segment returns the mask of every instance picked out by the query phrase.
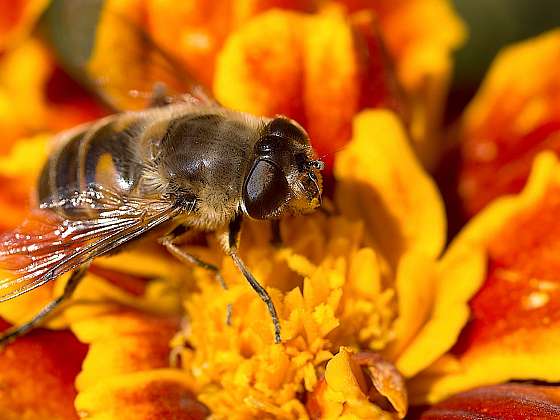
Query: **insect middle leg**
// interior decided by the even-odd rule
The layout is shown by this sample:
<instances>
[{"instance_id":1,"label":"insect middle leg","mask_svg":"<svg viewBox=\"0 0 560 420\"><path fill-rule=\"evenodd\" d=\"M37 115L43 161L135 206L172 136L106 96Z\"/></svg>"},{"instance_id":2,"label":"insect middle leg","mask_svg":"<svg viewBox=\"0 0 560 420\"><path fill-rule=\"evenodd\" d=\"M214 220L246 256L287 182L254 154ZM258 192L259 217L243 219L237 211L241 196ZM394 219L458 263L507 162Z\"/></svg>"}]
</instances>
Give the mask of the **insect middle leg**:
<instances>
[{"instance_id":1,"label":"insect middle leg","mask_svg":"<svg viewBox=\"0 0 560 420\"><path fill-rule=\"evenodd\" d=\"M281 332L280 325L276 309L269 294L263 286L259 284L259 283L239 256L237 251L242 221L242 215L240 214L229 224L228 235L228 252L237 267L242 273L251 286L266 305L272 319L274 330L274 335L275 343L277 344L281 343Z\"/></svg>"},{"instance_id":2,"label":"insect middle leg","mask_svg":"<svg viewBox=\"0 0 560 420\"><path fill-rule=\"evenodd\" d=\"M45 318L52 314L63 302L70 298L83 277L84 277L90 264L86 264L73 271L65 286L63 293L58 297L50 302L38 313L29 321L24 324L10 328L0 335L0 347L4 346L19 337L25 334L31 330L39 326L43 322Z\"/></svg>"},{"instance_id":3,"label":"insect middle leg","mask_svg":"<svg viewBox=\"0 0 560 420\"><path fill-rule=\"evenodd\" d=\"M172 234L161 239L161 243L168 251L172 255L180 261L184 263L190 263L209 271L212 272L222 288L227 291L228 287L220 272L218 267L213 264L204 261L186 251L178 246L181 242L181 236L175 236L172 232ZM229 326L231 323L232 309L232 305L228 303L226 310L226 322Z\"/></svg>"}]
</instances>

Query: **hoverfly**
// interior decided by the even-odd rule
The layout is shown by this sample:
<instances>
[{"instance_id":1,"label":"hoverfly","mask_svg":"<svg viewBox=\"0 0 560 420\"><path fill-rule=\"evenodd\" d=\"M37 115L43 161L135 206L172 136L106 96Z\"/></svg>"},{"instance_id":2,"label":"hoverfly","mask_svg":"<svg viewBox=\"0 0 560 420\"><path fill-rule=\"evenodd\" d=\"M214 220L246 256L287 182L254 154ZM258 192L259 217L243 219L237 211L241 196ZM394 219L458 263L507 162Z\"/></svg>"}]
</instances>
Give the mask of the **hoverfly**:
<instances>
[{"instance_id":1,"label":"hoverfly","mask_svg":"<svg viewBox=\"0 0 560 420\"><path fill-rule=\"evenodd\" d=\"M304 128L284 115L271 118L254 116L224 108L206 94L202 95L200 86L189 79L187 88L200 99L185 93L170 97L157 88L150 108L138 111L121 112L61 134L40 176L37 191L42 220L32 220L25 226L5 236L0 243L0 266L10 269L14 277L0 281L0 302L19 296L67 272L72 272L62 295L50 303L26 324L13 328L0 337L1 345L35 327L52 311L70 297L92 261L99 256L117 252L134 240L155 234L169 252L181 261L193 263L214 272L225 288L217 267L189 254L179 246L188 231L216 232L222 247L266 305L273 321L275 343L281 342L279 321L270 296L254 277L238 253L238 240L243 217L273 221L288 213L305 213L320 206L322 190L321 173L324 164L317 159ZM170 65L164 54L158 54L159 59Z\"/></svg>"}]
</instances>

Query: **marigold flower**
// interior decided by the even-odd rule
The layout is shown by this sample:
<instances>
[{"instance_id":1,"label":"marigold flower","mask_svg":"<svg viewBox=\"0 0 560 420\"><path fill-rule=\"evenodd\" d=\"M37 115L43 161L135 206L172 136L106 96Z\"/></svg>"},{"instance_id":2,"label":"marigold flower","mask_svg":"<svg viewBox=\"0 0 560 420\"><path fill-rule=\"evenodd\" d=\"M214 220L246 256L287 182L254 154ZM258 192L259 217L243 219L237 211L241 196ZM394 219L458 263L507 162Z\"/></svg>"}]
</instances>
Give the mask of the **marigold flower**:
<instances>
[{"instance_id":1,"label":"marigold flower","mask_svg":"<svg viewBox=\"0 0 560 420\"><path fill-rule=\"evenodd\" d=\"M329 362L342 346L381 352L406 376L414 375L451 348L469 313L465 305L483 276L479 253L469 245L453 247L439 263L445 227L439 194L409 149L403 128L394 114L384 111L369 111L357 117L353 142L342 154L335 172L340 182L337 200L342 216L317 215L288 219L281 224L285 245L281 250L271 246L268 231L259 222L249 223L241 238L244 258L272 296L279 311L283 332L283 345L273 345L271 326L264 307L228 258L221 257L216 243L209 248L193 248L193 252L218 263L230 289L225 293L209 273L195 268L189 289L181 298L189 316L188 322L171 341L176 325L177 298L188 272L151 250L98 260L97 265L163 278L142 289L118 277L118 284L113 284L105 272L93 270L78 289L75 301L52 326L70 325L80 340L91 345L78 381L77 411L91 415L107 415L135 404L130 412L139 416L162 412L162 407L175 407L178 398L186 398L192 409L204 413L203 403L212 413L232 418L277 417L307 417L306 408L299 395L314 391L326 376L326 401L331 405L356 399L348 394L337 395L335 382L329 381ZM425 206L416 213L440 235L440 240L424 234L420 223L407 224L404 208L412 199ZM385 214L385 221L400 233L391 239L364 215L372 213ZM359 404L350 403L348 413L368 411L381 413L383 409L371 403L364 393ZM169 369L165 350L171 343L183 369ZM378 142L379 153L364 153L364 147L371 148L370 136L382 131L386 140ZM357 381L351 370L334 369L336 381ZM385 169L372 172L372 155L376 160L384 149ZM233 303L232 326L225 323L226 304ZM395 402L406 398L403 388L388 393ZM3 316L19 321L17 314L5 306ZM377 189L381 199L369 201L363 199ZM398 180L416 178L412 189ZM361 212L345 210L360 208L349 204L361 198ZM396 403L396 408L402 417L407 403ZM55 283L55 293L64 285L64 277ZM452 277L456 288L444 288ZM402 186L395 194L394 181ZM139 308L133 312L122 307ZM160 400L166 394L171 400Z\"/></svg>"},{"instance_id":2,"label":"marigold flower","mask_svg":"<svg viewBox=\"0 0 560 420\"><path fill-rule=\"evenodd\" d=\"M476 216L448 245L444 200L425 168L437 158L441 108L451 65L449 54L464 38L464 29L446 1L330 1L250 0L217 4L192 0L179 5L165 0L105 1L82 64L90 76L103 85L101 91L122 105L132 104L127 91L135 87L138 98L151 90L153 81L169 74L146 57L154 52L134 26L143 28L214 92L225 106L262 115L281 113L294 117L306 127L321 153L331 153L333 191L323 212L281 220L282 247L273 245L267 223L248 220L242 232L240 251L251 271L272 297L281 323L282 343L276 345L267 309L212 236L186 248L218 267L229 287L225 292L210 272L180 264L155 245L144 244L114 256L97 258L69 304L44 326L74 332L38 331L0 351L0 412L16 419L22 409L28 418L152 419L255 418L393 419L406 417L410 403L435 403L469 388L520 379L560 381L557 365L557 223L560 165L551 153L539 155L527 187L518 195L500 199ZM58 98L47 92L52 84L71 85L42 44L30 37L0 58L0 123L12 130L0 157L0 230L10 229L23 218L34 182L47 155L49 136L58 129L104 113L81 94ZM508 396L524 414L535 411L518 397L523 392L555 407L557 390L512 385L455 395L423 413L424 419L463 409L467 398L474 416L481 405L489 405L497 413L512 412L504 403ZM0 304L0 317L19 325L65 288L67 274L13 301ZM465 115L466 150L479 140L478 132L493 134L485 115L500 114L502 88L481 93ZM530 131L550 124L553 106L526 105L525 91L519 94L524 110L518 125ZM541 60L556 47L556 32L540 39L534 56ZM24 125L24 101L6 107L21 88L34 120ZM45 339L53 337L72 357L65 361ZM555 83L546 79L528 87L541 93ZM513 58L533 60L523 47ZM20 357L30 357L38 363L25 366ZM26 371L39 376L32 387ZM49 396L48 403L38 404L37 395ZM226 322L228 305L232 307L231 323ZM19 76L10 70L24 68Z\"/></svg>"}]
</instances>

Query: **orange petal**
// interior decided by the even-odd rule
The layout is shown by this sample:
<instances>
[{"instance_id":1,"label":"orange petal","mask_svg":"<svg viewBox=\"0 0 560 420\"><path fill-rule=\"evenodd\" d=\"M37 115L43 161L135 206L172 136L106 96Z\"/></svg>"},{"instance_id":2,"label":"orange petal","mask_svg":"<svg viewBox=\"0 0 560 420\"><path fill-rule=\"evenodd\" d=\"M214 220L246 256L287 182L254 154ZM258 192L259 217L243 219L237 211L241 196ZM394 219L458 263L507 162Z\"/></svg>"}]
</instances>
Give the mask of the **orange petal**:
<instances>
[{"instance_id":1,"label":"orange petal","mask_svg":"<svg viewBox=\"0 0 560 420\"><path fill-rule=\"evenodd\" d=\"M130 92L136 90L148 95L153 89L152 79L153 73L159 69L151 69L152 57L148 56L142 47L143 32L136 30L137 26L142 28L144 23L145 9L143 0L135 0L115 1L111 0L104 3L100 13L99 20L95 31L92 49L85 69L88 73L103 88L103 93L120 108L143 108L147 101L135 101ZM161 74L161 82L168 83Z\"/></svg>"},{"instance_id":2,"label":"orange petal","mask_svg":"<svg viewBox=\"0 0 560 420\"><path fill-rule=\"evenodd\" d=\"M185 374L177 370L159 369L106 379L101 383L81 392L76 399L76 407L81 416L94 420L110 419L117 418L123 420L156 419L199 420L207 418L210 413L206 407L196 400L191 390L191 381L187 380Z\"/></svg>"},{"instance_id":3,"label":"orange petal","mask_svg":"<svg viewBox=\"0 0 560 420\"><path fill-rule=\"evenodd\" d=\"M191 0L178 2L171 0L149 0L146 2L149 32L157 43L182 61L198 80L206 86L211 86L214 70L215 57L232 25L230 10L231 5L223 1L219 3L209 2L202 0Z\"/></svg>"},{"instance_id":4,"label":"orange petal","mask_svg":"<svg viewBox=\"0 0 560 420\"><path fill-rule=\"evenodd\" d=\"M112 311L108 311L104 314L72 323L72 329L81 341L90 344L90 348L77 382L78 389L82 391L99 383L110 377L141 371L169 367L169 342L178 328L178 321L171 317L157 317L148 315L138 311L128 310L114 306Z\"/></svg>"},{"instance_id":5,"label":"orange petal","mask_svg":"<svg viewBox=\"0 0 560 420\"><path fill-rule=\"evenodd\" d=\"M74 382L76 376L80 370L82 361L88 348L76 340L74 336L67 332L57 332L42 330L37 330L17 340L0 351L0 412L3 419L58 419L62 420L79 419L74 407L74 400L76 393ZM3 328L5 323L0 321Z\"/></svg>"},{"instance_id":6,"label":"orange petal","mask_svg":"<svg viewBox=\"0 0 560 420\"><path fill-rule=\"evenodd\" d=\"M424 165L431 167L436 163L442 148L441 130L442 120L447 90L452 70L452 51L461 45L466 37L466 31L463 23L452 8L452 2L445 0L400 0L396 1L340 0L339 3L345 4L350 12L366 11L375 13L389 53L394 60L398 79L406 94L407 104L407 121L415 149Z\"/></svg>"},{"instance_id":7,"label":"orange petal","mask_svg":"<svg viewBox=\"0 0 560 420\"><path fill-rule=\"evenodd\" d=\"M36 20L48 4L48 0L4 0L0 2L0 52L8 47L12 46L30 32Z\"/></svg>"},{"instance_id":8,"label":"orange petal","mask_svg":"<svg viewBox=\"0 0 560 420\"><path fill-rule=\"evenodd\" d=\"M35 136L39 133L50 133L68 128L103 115L103 111L83 89L60 69L56 67L53 59L45 46L34 38L29 38L4 54L0 58L0 130L2 134L0 145L0 154L7 154L15 142L26 137ZM39 163L39 156L27 155L25 167Z\"/></svg>"},{"instance_id":9,"label":"orange petal","mask_svg":"<svg viewBox=\"0 0 560 420\"><path fill-rule=\"evenodd\" d=\"M276 10L262 14L251 20L230 35L218 57L214 86L216 97L226 106L258 115L268 115L283 114L291 116L301 121L303 111L302 107L303 43L304 36L301 28L306 24L306 16L291 12Z\"/></svg>"},{"instance_id":10,"label":"orange petal","mask_svg":"<svg viewBox=\"0 0 560 420\"><path fill-rule=\"evenodd\" d=\"M560 151L560 83L555 70L560 64L560 30L555 30L505 49L497 56L480 90L465 112L462 122L462 141L463 165L460 182L460 190L466 210L471 215L479 211L494 198L500 195L517 192L521 190L529 174L533 160L539 152L546 149ZM529 74L538 74L540 77L525 77Z\"/></svg>"},{"instance_id":11,"label":"orange petal","mask_svg":"<svg viewBox=\"0 0 560 420\"><path fill-rule=\"evenodd\" d=\"M292 9L305 11L310 9L311 0L298 1L294 0L230 0L218 2L210 2L203 0L190 0L178 2L171 0L147 0L146 5L150 32L156 42L181 60L199 81L207 86L211 86L214 72L215 58L228 34L252 17L267 10L274 8Z\"/></svg>"},{"instance_id":12,"label":"orange petal","mask_svg":"<svg viewBox=\"0 0 560 420\"><path fill-rule=\"evenodd\" d=\"M355 35L355 44L358 52L357 57L359 61L359 72L361 81L360 94L360 109L366 108L385 107L395 111L408 121L408 112L406 100L403 94L402 87L393 68L395 63L386 50L385 41L379 28L379 21L373 12L366 10L349 16Z\"/></svg>"},{"instance_id":13,"label":"orange petal","mask_svg":"<svg viewBox=\"0 0 560 420\"><path fill-rule=\"evenodd\" d=\"M359 54L354 41L354 33L349 23L343 15L336 13L326 14L318 15L308 20L302 49L304 74L300 80L303 100L303 117L300 119L304 124L320 156L339 150L351 136L351 122L354 115L359 111L361 96L361 82Z\"/></svg>"},{"instance_id":14,"label":"orange petal","mask_svg":"<svg viewBox=\"0 0 560 420\"><path fill-rule=\"evenodd\" d=\"M433 75L436 67L443 61L449 62L453 50L462 44L466 36L466 29L463 23L453 9L450 0L394 0L390 1L382 0L375 1L367 0L338 0L339 3L345 4L350 12L369 10L374 12L379 20L382 31L387 41L390 52L397 60L400 78L408 89L412 91L421 87L424 78ZM418 60L422 57L431 57L433 60Z\"/></svg>"},{"instance_id":15,"label":"orange petal","mask_svg":"<svg viewBox=\"0 0 560 420\"><path fill-rule=\"evenodd\" d=\"M453 420L457 419L470 420L477 420L483 418L500 418L514 420L532 419L551 420L560 418L560 389L556 387L538 386L526 384L508 384L479 388L456 395L430 408L419 416L420 420Z\"/></svg>"},{"instance_id":16,"label":"orange petal","mask_svg":"<svg viewBox=\"0 0 560 420\"><path fill-rule=\"evenodd\" d=\"M45 128L48 112L45 106L45 86L53 67L52 59L44 47L36 40L31 39L23 42L13 49L3 55L0 59L0 125L3 135L0 145L0 153L7 153L18 138L39 132Z\"/></svg>"},{"instance_id":17,"label":"orange petal","mask_svg":"<svg viewBox=\"0 0 560 420\"><path fill-rule=\"evenodd\" d=\"M218 58L214 86L216 96L226 106L258 115L272 116L276 114L288 115L303 124L308 130L314 145L320 155L326 153L328 160L332 159L332 153L340 148L350 137L352 116L364 106L389 106L399 110L394 83L381 41L375 30L375 23L371 14L364 14L351 20L336 10L313 15L276 10L261 14L243 25L228 38Z\"/></svg>"},{"instance_id":18,"label":"orange petal","mask_svg":"<svg viewBox=\"0 0 560 420\"><path fill-rule=\"evenodd\" d=\"M31 138L21 140L14 146L9 154L5 156L0 155L0 215L0 231L7 231L16 227L24 220L29 208L31 195L42 164L47 155L49 135L38 135ZM53 284L51 284L33 291L13 300L0 303L0 316L12 323L18 324L28 320L30 316L39 311L52 297ZM5 273L0 273L1 278L6 278Z\"/></svg>"},{"instance_id":19,"label":"orange petal","mask_svg":"<svg viewBox=\"0 0 560 420\"><path fill-rule=\"evenodd\" d=\"M455 241L461 243L482 246L489 255L488 272L484 285L471 302L471 320L453 351L455 362L442 369L443 365L437 364L411 381L410 389L416 400L436 401L450 394L479 385L499 383L513 379L534 379L555 382L560 380L560 370L557 362L559 345L560 282L557 254L560 248L558 214L560 207L560 165L552 154L544 154L537 158L529 183L520 195L501 199L497 201L473 219Z\"/></svg>"},{"instance_id":20,"label":"orange petal","mask_svg":"<svg viewBox=\"0 0 560 420\"><path fill-rule=\"evenodd\" d=\"M72 322L72 329L82 341L90 344L90 350L84 362L82 370L76 382L79 394L76 400L76 407L80 414L89 418L99 419L117 416L123 419L173 418L182 419L203 419L209 414L207 408L194 398L194 383L186 372L174 369L169 369L170 353L169 343L178 328L178 320L173 317L158 317L142 312L113 305L112 311L108 306L104 314Z\"/></svg>"}]
</instances>

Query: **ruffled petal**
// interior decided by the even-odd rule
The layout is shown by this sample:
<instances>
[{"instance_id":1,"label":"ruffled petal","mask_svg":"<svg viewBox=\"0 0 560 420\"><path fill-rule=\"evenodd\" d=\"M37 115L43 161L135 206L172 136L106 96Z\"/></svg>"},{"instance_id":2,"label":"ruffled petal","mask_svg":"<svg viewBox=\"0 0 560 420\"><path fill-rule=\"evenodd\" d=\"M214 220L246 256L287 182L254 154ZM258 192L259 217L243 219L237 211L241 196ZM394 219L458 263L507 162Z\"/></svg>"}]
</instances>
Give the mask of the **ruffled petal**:
<instances>
[{"instance_id":1,"label":"ruffled petal","mask_svg":"<svg viewBox=\"0 0 560 420\"><path fill-rule=\"evenodd\" d=\"M467 212L471 215L479 211L493 199L504 194L516 193L521 191L530 172L533 160L541 150L560 151L560 82L555 70L560 64L560 30L555 30L504 49L499 53L491 67L480 90L465 112L462 121L462 152L464 164L461 173L459 189ZM531 74L539 77L525 77Z\"/></svg>"},{"instance_id":2,"label":"ruffled petal","mask_svg":"<svg viewBox=\"0 0 560 420\"><path fill-rule=\"evenodd\" d=\"M276 10L261 14L248 22L230 35L218 57L214 87L217 98L228 107L255 114L269 116L283 114L294 118L306 127L319 154L330 162L334 151L338 150L350 137L352 116L365 106L385 106L398 109L402 108L396 93L395 81L380 38L376 32L376 23L370 13L351 19L336 9L314 15Z\"/></svg>"},{"instance_id":3,"label":"ruffled petal","mask_svg":"<svg viewBox=\"0 0 560 420\"><path fill-rule=\"evenodd\" d=\"M191 389L192 382L186 378L184 374L175 370L165 369L130 374L125 376L116 376L104 379L104 382L80 392L75 403L81 418L85 418L93 420L107 420L116 418L124 420L145 420L171 418L179 420L201 420L207 418L209 413L206 407L196 400Z\"/></svg>"},{"instance_id":4,"label":"ruffled petal","mask_svg":"<svg viewBox=\"0 0 560 420\"><path fill-rule=\"evenodd\" d=\"M558 387L550 387L525 384L506 384L479 388L458 394L428 409L419 416L420 420L478 420L482 418L505 418L513 420L531 419L552 420L560 418L560 391Z\"/></svg>"},{"instance_id":5,"label":"ruffled petal","mask_svg":"<svg viewBox=\"0 0 560 420\"><path fill-rule=\"evenodd\" d=\"M349 349L342 347L338 353L328 362L325 373L325 379L321 381L308 400L308 409L313 419L356 418L370 418L381 419L404 418L407 410L407 395L404 381L394 366L375 353L356 353Z\"/></svg>"},{"instance_id":6,"label":"ruffled petal","mask_svg":"<svg viewBox=\"0 0 560 420\"><path fill-rule=\"evenodd\" d=\"M481 249L466 246L462 249L462 244L453 244L441 260L433 268L437 273L433 279L432 290L434 297L433 304L429 307L429 315L426 321L397 358L396 365L401 372L407 377L412 377L435 361L455 344L462 329L469 319L470 314L469 301L479 289L485 279L485 255ZM431 272L419 272L418 277L423 275L430 278ZM424 306L417 314L427 310ZM412 277L402 281L414 281ZM415 323L422 322L420 317Z\"/></svg>"},{"instance_id":7,"label":"ruffled petal","mask_svg":"<svg viewBox=\"0 0 560 420\"><path fill-rule=\"evenodd\" d=\"M31 420L40 419L66 420L79 419L73 404L76 393L74 382L87 351L87 346L79 342L69 332L57 332L42 330L38 330L10 344L0 351L0 409L1 417L6 420L27 419ZM7 326L0 320L3 329Z\"/></svg>"},{"instance_id":8,"label":"ruffled petal","mask_svg":"<svg viewBox=\"0 0 560 420\"><path fill-rule=\"evenodd\" d=\"M178 2L171 0L146 0L149 32L157 43L181 60L197 79L207 86L211 86L214 73L215 59L229 33L236 29L252 17L273 8L290 9L304 11L309 11L312 6L313 0L229 0L217 2L210 2L203 0L194 0Z\"/></svg>"},{"instance_id":9,"label":"ruffled petal","mask_svg":"<svg viewBox=\"0 0 560 420\"><path fill-rule=\"evenodd\" d=\"M72 322L72 329L80 339L91 346L76 383L79 393L75 403L80 416L95 419L119 418L128 419L176 418L181 419L201 419L207 416L208 410L195 399L194 392L195 386L193 380L184 372L169 368L170 360L170 350L169 343L178 328L178 321L176 317L152 315L113 304L105 307L105 312L96 316Z\"/></svg>"},{"instance_id":10,"label":"ruffled petal","mask_svg":"<svg viewBox=\"0 0 560 420\"><path fill-rule=\"evenodd\" d=\"M394 61L398 79L406 94L408 122L416 152L425 166L432 167L436 163L442 148L441 127L447 91L453 67L452 54L466 39L466 27L448 0L408 0L404 1L394 0L388 1L342 0L337 2L345 5L350 12L373 12L379 23L380 31L387 45L387 49Z\"/></svg>"},{"instance_id":11,"label":"ruffled petal","mask_svg":"<svg viewBox=\"0 0 560 420\"><path fill-rule=\"evenodd\" d=\"M27 35L28 35L37 19L48 4L48 0L4 0L0 2L0 52L11 47Z\"/></svg>"},{"instance_id":12,"label":"ruffled petal","mask_svg":"<svg viewBox=\"0 0 560 420\"><path fill-rule=\"evenodd\" d=\"M100 315L72 323L72 329L80 340L90 345L90 349L77 382L77 387L81 391L103 382L108 377L149 370L169 367L169 342L178 328L178 321L171 317L158 317L114 305L111 309Z\"/></svg>"},{"instance_id":13,"label":"ruffled petal","mask_svg":"<svg viewBox=\"0 0 560 420\"><path fill-rule=\"evenodd\" d=\"M488 255L488 272L484 285L471 301L471 320L450 356L438 362L410 382L411 392L416 401L422 400L432 402L454 393L479 385L499 383L513 379L534 379L554 382L560 380L560 371L557 367L558 331L558 267L557 260L558 198L560 194L560 165L552 154L546 153L538 157L528 184L520 195L499 199L471 221L458 237L455 243L483 248Z\"/></svg>"},{"instance_id":14,"label":"ruffled petal","mask_svg":"<svg viewBox=\"0 0 560 420\"><path fill-rule=\"evenodd\" d=\"M413 153L401 124L395 115L386 111L366 111L355 117L353 140L348 147L337 155L335 173L338 183L336 191L336 201L342 212L351 218L364 220L368 238L387 258L394 267L405 252L412 251L434 258L439 255L445 242L446 223L442 199L434 183L423 170Z\"/></svg>"}]
</instances>

